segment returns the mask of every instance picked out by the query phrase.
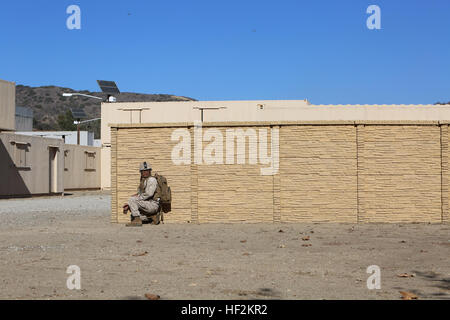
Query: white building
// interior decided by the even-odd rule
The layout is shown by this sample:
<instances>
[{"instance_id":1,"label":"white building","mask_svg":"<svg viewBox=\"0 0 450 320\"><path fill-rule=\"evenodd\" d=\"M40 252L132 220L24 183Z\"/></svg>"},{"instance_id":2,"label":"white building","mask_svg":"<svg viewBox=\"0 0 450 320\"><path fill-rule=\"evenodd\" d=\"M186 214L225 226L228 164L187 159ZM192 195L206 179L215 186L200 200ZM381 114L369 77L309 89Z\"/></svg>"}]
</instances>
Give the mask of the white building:
<instances>
[{"instance_id":1,"label":"white building","mask_svg":"<svg viewBox=\"0 0 450 320\"><path fill-rule=\"evenodd\" d=\"M101 139L94 139L94 147L102 147L102 144Z\"/></svg>"},{"instance_id":2,"label":"white building","mask_svg":"<svg viewBox=\"0 0 450 320\"><path fill-rule=\"evenodd\" d=\"M38 136L48 138L54 138L63 139L65 142L65 144L69 144L76 145L77 143L77 131L34 131L30 132L16 132L16 134L32 136ZM94 132L80 131L80 145L85 146L94 146Z\"/></svg>"}]
</instances>

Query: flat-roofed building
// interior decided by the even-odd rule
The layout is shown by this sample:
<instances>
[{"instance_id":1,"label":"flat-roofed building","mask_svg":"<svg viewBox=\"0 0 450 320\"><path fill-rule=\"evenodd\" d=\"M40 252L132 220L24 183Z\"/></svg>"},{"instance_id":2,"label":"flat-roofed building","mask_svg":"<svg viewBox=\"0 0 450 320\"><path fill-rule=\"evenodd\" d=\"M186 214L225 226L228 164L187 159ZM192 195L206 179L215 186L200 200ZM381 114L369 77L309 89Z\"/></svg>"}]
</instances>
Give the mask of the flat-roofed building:
<instances>
[{"instance_id":1,"label":"flat-roofed building","mask_svg":"<svg viewBox=\"0 0 450 320\"><path fill-rule=\"evenodd\" d=\"M0 80L0 131L15 131L15 83L3 80Z\"/></svg>"},{"instance_id":2,"label":"flat-roofed building","mask_svg":"<svg viewBox=\"0 0 450 320\"><path fill-rule=\"evenodd\" d=\"M306 100L265 100L243 101L193 101L159 102L101 103L102 178L102 189L109 189L111 185L111 155L110 151L111 143L110 124L143 124L176 123L201 121L203 116L203 122L243 122L280 121L336 121L340 120L394 121L450 120L450 105L314 105Z\"/></svg>"},{"instance_id":3,"label":"flat-roofed building","mask_svg":"<svg viewBox=\"0 0 450 320\"><path fill-rule=\"evenodd\" d=\"M31 130L32 122L32 111L28 108L15 107L15 83L0 80L0 132L0 172L0 198L19 197L52 194L63 194L64 190L87 189L100 189L100 148L93 147L94 133L85 131L80 134L82 145L77 145L77 132L36 132L30 131L18 132L14 129Z\"/></svg>"},{"instance_id":4,"label":"flat-roofed building","mask_svg":"<svg viewBox=\"0 0 450 320\"><path fill-rule=\"evenodd\" d=\"M145 160L151 163L154 170L167 177L172 190L172 211L166 218L166 222L352 222L450 222L449 195L450 172L448 168L450 105L313 105L304 100L296 101L237 101L141 103L102 104L102 155L105 184L112 180L112 222L125 222L130 218L121 213L121 206L134 191L139 182L139 163Z\"/></svg>"},{"instance_id":5,"label":"flat-roofed building","mask_svg":"<svg viewBox=\"0 0 450 320\"><path fill-rule=\"evenodd\" d=\"M37 136L51 138L63 139L65 144L75 145L79 144L77 142L78 138L77 135L77 131L17 131L16 133L24 135ZM94 146L94 132L84 131L80 131L80 145L85 146Z\"/></svg>"}]
</instances>

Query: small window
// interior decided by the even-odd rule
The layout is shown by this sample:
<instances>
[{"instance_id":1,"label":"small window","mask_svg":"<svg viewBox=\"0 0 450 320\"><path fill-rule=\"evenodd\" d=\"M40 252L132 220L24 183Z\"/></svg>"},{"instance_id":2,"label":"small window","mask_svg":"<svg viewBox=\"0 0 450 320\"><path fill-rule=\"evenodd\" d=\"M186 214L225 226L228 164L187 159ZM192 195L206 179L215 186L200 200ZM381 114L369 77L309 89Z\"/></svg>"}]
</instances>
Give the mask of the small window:
<instances>
[{"instance_id":1,"label":"small window","mask_svg":"<svg viewBox=\"0 0 450 320\"><path fill-rule=\"evenodd\" d=\"M86 166L85 170L88 171L94 171L96 170L95 165L95 157L96 153L94 152L85 152L86 156Z\"/></svg>"},{"instance_id":2,"label":"small window","mask_svg":"<svg viewBox=\"0 0 450 320\"><path fill-rule=\"evenodd\" d=\"M69 155L70 151L69 150L65 150L64 153L64 171L69 171L69 162L70 160Z\"/></svg>"},{"instance_id":3,"label":"small window","mask_svg":"<svg viewBox=\"0 0 450 320\"><path fill-rule=\"evenodd\" d=\"M17 142L13 142L11 143L15 145L14 154L14 163L17 168L22 169L30 169L29 148L29 144L27 143Z\"/></svg>"}]
</instances>

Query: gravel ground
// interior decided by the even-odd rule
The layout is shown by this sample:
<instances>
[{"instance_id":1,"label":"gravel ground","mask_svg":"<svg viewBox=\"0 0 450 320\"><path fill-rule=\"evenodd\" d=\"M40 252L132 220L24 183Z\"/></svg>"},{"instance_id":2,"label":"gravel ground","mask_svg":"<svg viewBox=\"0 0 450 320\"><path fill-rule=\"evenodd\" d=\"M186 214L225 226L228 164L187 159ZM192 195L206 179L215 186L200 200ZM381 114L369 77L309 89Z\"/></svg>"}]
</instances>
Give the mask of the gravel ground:
<instances>
[{"instance_id":1,"label":"gravel ground","mask_svg":"<svg viewBox=\"0 0 450 320\"><path fill-rule=\"evenodd\" d=\"M44 197L17 199L0 200L0 217L2 227L27 226L35 226L44 225L59 220L78 218L106 217L111 213L109 212L111 198L109 194L98 191L92 191L88 192L80 192L68 193L64 196Z\"/></svg>"},{"instance_id":2,"label":"gravel ground","mask_svg":"<svg viewBox=\"0 0 450 320\"><path fill-rule=\"evenodd\" d=\"M450 299L450 225L440 224L206 224L166 224L158 226L146 225L141 228L130 228L110 223L110 195L102 192L76 192L64 197L0 200L0 299L144 299L144 293L158 294L163 299L401 299L400 290L416 294L421 299ZM69 290L66 285L67 269L72 264L81 268L81 290ZM366 284L369 274L365 272L369 265L378 265L381 271L381 289L369 290ZM412 276L398 277L405 273Z\"/></svg>"}]
</instances>

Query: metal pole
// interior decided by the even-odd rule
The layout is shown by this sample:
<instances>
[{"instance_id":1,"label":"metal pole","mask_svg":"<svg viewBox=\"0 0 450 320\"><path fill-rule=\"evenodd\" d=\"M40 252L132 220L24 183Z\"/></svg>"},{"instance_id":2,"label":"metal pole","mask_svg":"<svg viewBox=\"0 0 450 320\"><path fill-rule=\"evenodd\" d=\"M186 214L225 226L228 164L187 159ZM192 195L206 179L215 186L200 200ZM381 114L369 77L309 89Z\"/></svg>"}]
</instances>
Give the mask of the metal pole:
<instances>
[{"instance_id":1,"label":"metal pole","mask_svg":"<svg viewBox=\"0 0 450 320\"><path fill-rule=\"evenodd\" d=\"M80 121L78 121L77 124L77 145L80 145Z\"/></svg>"}]
</instances>

